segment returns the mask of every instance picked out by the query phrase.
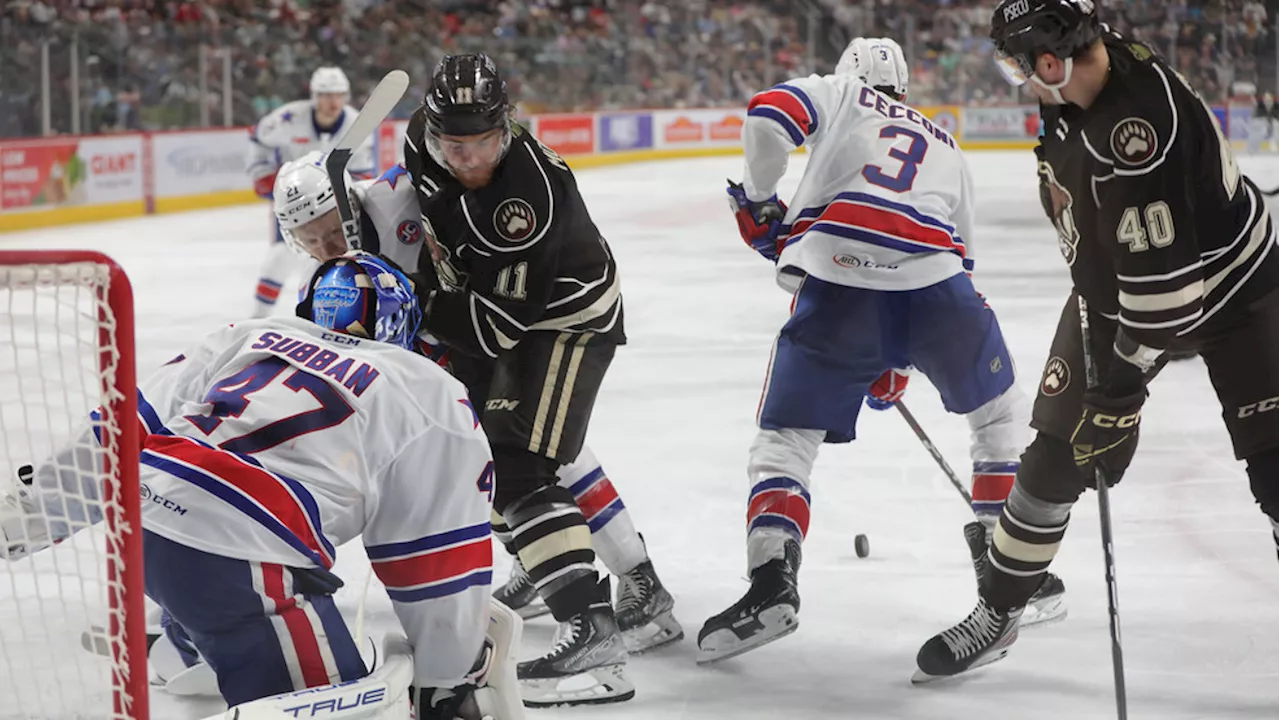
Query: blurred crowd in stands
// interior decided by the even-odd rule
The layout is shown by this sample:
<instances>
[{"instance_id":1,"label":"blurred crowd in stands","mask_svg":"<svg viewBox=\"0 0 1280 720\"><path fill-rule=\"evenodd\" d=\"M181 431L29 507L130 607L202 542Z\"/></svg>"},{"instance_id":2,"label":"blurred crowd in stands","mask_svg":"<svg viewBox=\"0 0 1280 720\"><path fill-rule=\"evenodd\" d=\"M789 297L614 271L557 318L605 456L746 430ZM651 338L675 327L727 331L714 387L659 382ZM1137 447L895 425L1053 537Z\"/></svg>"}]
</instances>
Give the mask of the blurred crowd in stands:
<instances>
[{"instance_id":1,"label":"blurred crowd in stands","mask_svg":"<svg viewBox=\"0 0 1280 720\"><path fill-rule=\"evenodd\" d=\"M0 24L0 137L39 135L47 112L53 132L103 132L231 123L248 124L282 102L307 96L306 79L318 64L339 65L351 77L356 104L388 68L408 70L415 84L398 113L411 111L436 60L448 52L483 50L496 58L524 112L569 111L603 108L741 105L757 90L796 75L829 71L851 37L885 35L900 40L912 65L910 100L915 104L1004 104L1020 102L1018 92L1004 83L992 66L988 27L991 2L966 0L127 0L6 0ZM1277 8L1252 0L1113 0L1100 5L1103 20L1149 43L1172 62L1211 103L1276 92ZM43 77L48 77L48 109L43 108Z\"/></svg>"}]
</instances>

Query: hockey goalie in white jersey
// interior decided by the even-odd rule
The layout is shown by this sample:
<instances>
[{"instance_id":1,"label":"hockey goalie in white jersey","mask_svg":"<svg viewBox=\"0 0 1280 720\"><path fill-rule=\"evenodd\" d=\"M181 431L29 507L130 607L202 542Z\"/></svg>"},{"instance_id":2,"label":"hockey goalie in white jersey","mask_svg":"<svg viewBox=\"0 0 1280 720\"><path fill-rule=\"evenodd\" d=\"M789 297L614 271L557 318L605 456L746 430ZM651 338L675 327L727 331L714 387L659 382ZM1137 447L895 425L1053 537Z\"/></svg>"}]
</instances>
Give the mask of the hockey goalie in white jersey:
<instances>
[{"instance_id":1,"label":"hockey goalie in white jersey","mask_svg":"<svg viewBox=\"0 0 1280 720\"><path fill-rule=\"evenodd\" d=\"M358 116L358 110L349 105L350 83L343 71L336 67L320 67L310 76L310 98L286 103L260 119L250 131L251 149L248 171L256 192L262 199L271 200L276 177L282 166L311 152L329 150ZM278 225L272 228L271 246L263 262L255 293L253 317L264 317L272 313L283 284L301 263L284 247ZM376 172L371 139L353 153L349 166L352 175L368 179Z\"/></svg>"},{"instance_id":2,"label":"hockey goalie in white jersey","mask_svg":"<svg viewBox=\"0 0 1280 720\"><path fill-rule=\"evenodd\" d=\"M672 614L674 599L661 583L621 497L592 451L585 447L576 460L558 469L559 484L573 493L591 531L593 546L608 570L619 578L616 616L627 647L632 652L641 652L682 638L683 630ZM325 153L314 152L286 165L278 176L275 191L276 218L287 243L297 251L321 262L348 251L331 184L324 166ZM378 253L406 269L419 268L419 256L427 242L414 186L403 166L396 165L375 180L347 182L359 223L362 249ZM509 580L495 591L495 596L527 619L550 612L517 557ZM432 337L420 334L419 351L456 371L459 358L450 359L446 348ZM499 515L493 514L493 529L504 546L511 548L511 532ZM435 278L421 278L424 287Z\"/></svg>"},{"instance_id":3,"label":"hockey goalie in white jersey","mask_svg":"<svg viewBox=\"0 0 1280 720\"><path fill-rule=\"evenodd\" d=\"M375 572L385 586L411 646L412 672L363 718L409 718L409 684L418 689L417 718L453 718L469 695L488 684L495 665L502 668L507 707L517 696L513 666L485 635L490 621L492 456L463 385L412 349L421 313L409 279L377 257L354 252L320 266L297 316L248 321L217 331L161 368L139 387L138 420L142 424L141 483L153 500L142 507L146 594L168 612L179 646L189 642L215 672L222 697L232 706L293 691L361 680L369 672L331 596L344 583L331 572L336 547L360 535ZM76 501L101 497L95 480L84 482L94 461L82 442L35 469L0 502L4 557L14 562L102 519L100 505Z\"/></svg>"},{"instance_id":4,"label":"hockey goalie in white jersey","mask_svg":"<svg viewBox=\"0 0 1280 720\"><path fill-rule=\"evenodd\" d=\"M994 315L969 281L974 259L973 190L968 164L950 134L904 103L909 73L899 45L890 39L859 38L850 43L833 75L796 78L754 96L743 131L746 160L743 184L730 183L729 192L741 234L748 244L776 264L778 283L794 293L793 312L776 339L757 420L760 429L750 449L747 557L752 586L740 601L707 621L698 637L702 663L733 656L786 635L798 628L798 570L810 513L810 473L822 442L851 442L864 396L872 407L886 409L901 396L911 366L921 371L938 388L947 411L966 415L971 427L975 521L964 530L976 565L984 561L989 538L1009 492L1027 439L1028 403L1014 381L1013 364ZM803 144L811 153L789 209L775 195L792 151ZM1054 612L1060 608L1061 586L1046 588Z\"/></svg>"}]
</instances>

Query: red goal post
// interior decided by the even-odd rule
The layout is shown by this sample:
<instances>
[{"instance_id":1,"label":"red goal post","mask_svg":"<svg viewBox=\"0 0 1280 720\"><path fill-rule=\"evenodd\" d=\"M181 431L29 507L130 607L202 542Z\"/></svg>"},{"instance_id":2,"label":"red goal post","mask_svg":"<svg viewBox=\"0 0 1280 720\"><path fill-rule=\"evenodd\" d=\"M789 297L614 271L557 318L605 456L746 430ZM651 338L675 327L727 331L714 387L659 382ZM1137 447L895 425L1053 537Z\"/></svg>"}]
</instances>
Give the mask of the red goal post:
<instances>
[{"instance_id":1,"label":"red goal post","mask_svg":"<svg viewBox=\"0 0 1280 720\"><path fill-rule=\"evenodd\" d=\"M0 560L0 707L21 717L63 717L144 720L148 718L147 654L139 484L140 425L137 419L133 300L131 285L119 264L100 252L81 250L0 250L0 488L27 512L18 525L6 524L6 544L16 542L7 532L30 532L28 522L55 536L74 533L62 543L20 559ZM19 466L39 465L35 483L28 488L15 479ZM49 464L55 453L65 450L88 462ZM25 498L29 493L39 498L30 506Z\"/></svg>"}]
</instances>

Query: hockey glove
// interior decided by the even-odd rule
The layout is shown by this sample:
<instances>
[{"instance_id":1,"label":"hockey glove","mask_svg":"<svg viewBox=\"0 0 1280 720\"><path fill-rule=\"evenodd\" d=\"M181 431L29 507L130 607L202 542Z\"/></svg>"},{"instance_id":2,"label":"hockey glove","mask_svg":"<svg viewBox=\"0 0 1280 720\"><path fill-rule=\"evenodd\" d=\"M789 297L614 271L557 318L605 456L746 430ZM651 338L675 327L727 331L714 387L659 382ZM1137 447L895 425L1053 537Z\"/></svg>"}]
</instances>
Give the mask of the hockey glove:
<instances>
[{"instance_id":1,"label":"hockey glove","mask_svg":"<svg viewBox=\"0 0 1280 720\"><path fill-rule=\"evenodd\" d=\"M255 192L261 199L273 199L275 181L279 170L268 175L254 179L253 183Z\"/></svg>"},{"instance_id":2,"label":"hockey glove","mask_svg":"<svg viewBox=\"0 0 1280 720\"><path fill-rule=\"evenodd\" d=\"M450 359L449 347L425 330L421 330L416 337L416 346L417 352L431 360L443 368L448 369Z\"/></svg>"},{"instance_id":3,"label":"hockey glove","mask_svg":"<svg viewBox=\"0 0 1280 720\"><path fill-rule=\"evenodd\" d=\"M1134 454L1138 440L1141 409L1147 395L1144 388L1136 392L1118 396L1102 391L1090 391L1085 393L1082 415L1071 438L1076 465L1085 475L1086 485L1096 488L1096 470L1101 469L1108 485L1114 485L1120 480Z\"/></svg>"},{"instance_id":4,"label":"hockey glove","mask_svg":"<svg viewBox=\"0 0 1280 720\"><path fill-rule=\"evenodd\" d=\"M910 369L888 369L870 386L866 399L867 406L875 410L886 410L892 407L894 403L901 399L906 389L909 379Z\"/></svg>"},{"instance_id":5,"label":"hockey glove","mask_svg":"<svg viewBox=\"0 0 1280 720\"><path fill-rule=\"evenodd\" d=\"M775 194L766 200L758 202L749 201L742 185L729 180L727 191L730 198L730 207L734 212L741 236L746 243L768 260L776 262L781 251L780 228L787 209L785 204Z\"/></svg>"}]
</instances>

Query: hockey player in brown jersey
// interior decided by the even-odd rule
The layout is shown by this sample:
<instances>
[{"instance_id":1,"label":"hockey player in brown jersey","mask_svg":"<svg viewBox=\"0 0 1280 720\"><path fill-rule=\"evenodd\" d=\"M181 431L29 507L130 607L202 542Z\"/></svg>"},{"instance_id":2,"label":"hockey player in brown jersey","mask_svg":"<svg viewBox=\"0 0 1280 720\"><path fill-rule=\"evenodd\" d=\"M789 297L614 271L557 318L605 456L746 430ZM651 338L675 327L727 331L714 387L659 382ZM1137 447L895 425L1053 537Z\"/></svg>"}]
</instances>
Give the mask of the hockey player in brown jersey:
<instances>
[{"instance_id":1,"label":"hockey player in brown jersey","mask_svg":"<svg viewBox=\"0 0 1280 720\"><path fill-rule=\"evenodd\" d=\"M1071 508L1100 468L1109 486L1121 479L1136 449L1146 385L1174 352L1198 351L1208 369L1237 458L1245 462L1252 492L1275 532L1277 516L1277 254L1274 228L1258 188L1242 175L1209 109L1184 80L1147 46L1116 34L1099 22L1092 0L1002 0L993 13L992 30L998 64L1012 84L1025 85L1040 99L1043 128L1037 153L1043 207L1056 228L1074 286L1057 327L1032 417L1037 436L1025 453L990 549L977 607L964 621L929 640L919 652L917 682L953 675L1003 657L1017 636L1019 615L1049 566L1065 533ZM1099 384L1086 388L1079 297L1087 300L1092 361L1098 370Z\"/></svg>"},{"instance_id":2,"label":"hockey player in brown jersey","mask_svg":"<svg viewBox=\"0 0 1280 720\"><path fill-rule=\"evenodd\" d=\"M625 342L621 285L610 247L593 222L568 164L512 119L506 87L492 59L479 53L446 56L436 67L423 104L411 118L405 138L405 166L416 189L429 253L420 255L419 276L437 287L423 294L423 327L458 355L451 366L466 385L493 449L496 475L493 530L521 561L500 596L518 606L540 595L560 625L550 653L518 666L524 701L529 706L618 702L635 695L625 671L628 645L635 651L680 639L682 630L671 614L673 599L660 583L637 535L635 559L620 570L617 611L610 604L608 583L596 573L593 533L623 508L615 490L599 469L569 488L558 484L558 470L579 460L597 392L617 347Z\"/></svg>"}]
</instances>

